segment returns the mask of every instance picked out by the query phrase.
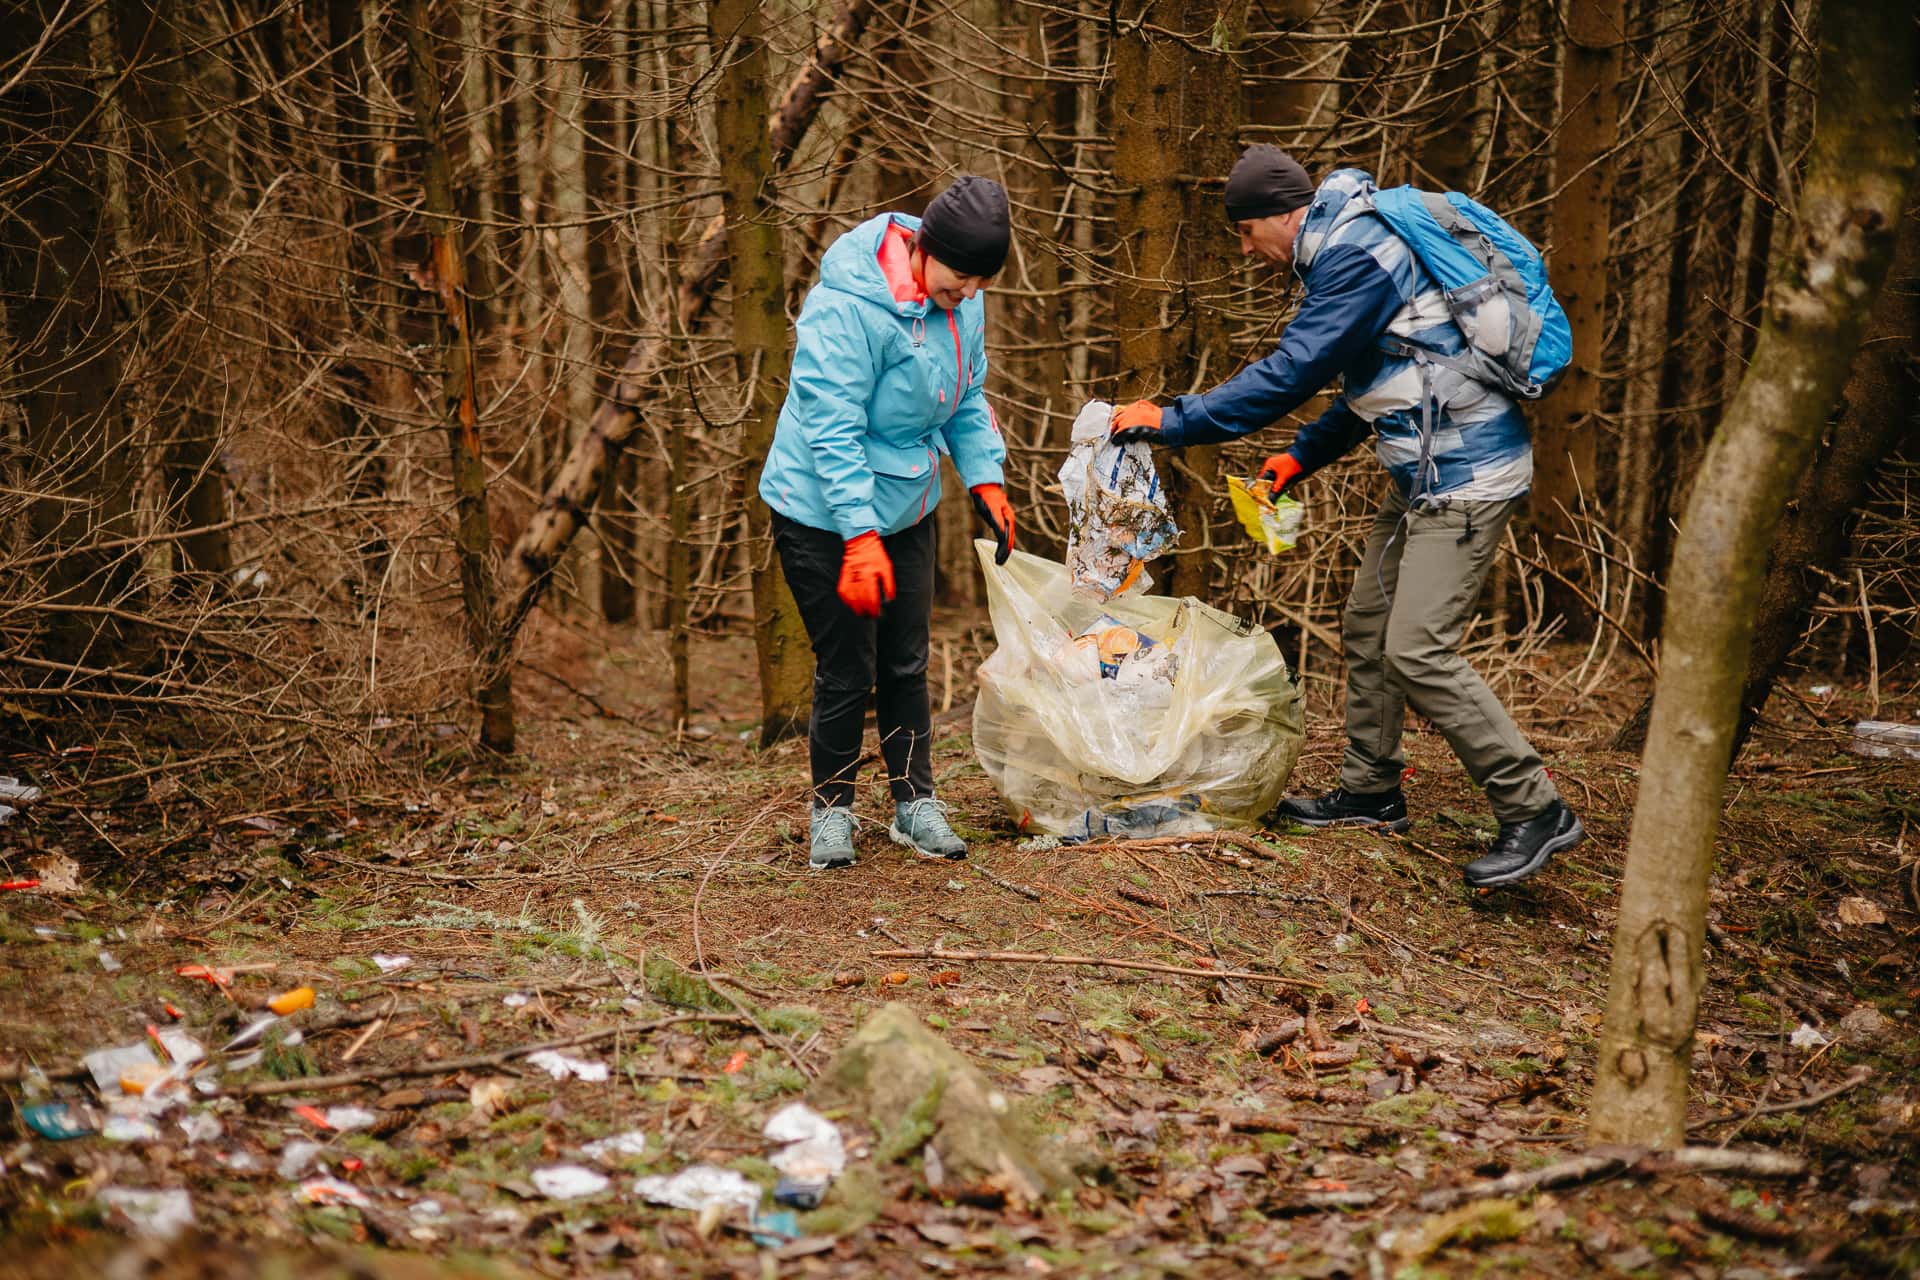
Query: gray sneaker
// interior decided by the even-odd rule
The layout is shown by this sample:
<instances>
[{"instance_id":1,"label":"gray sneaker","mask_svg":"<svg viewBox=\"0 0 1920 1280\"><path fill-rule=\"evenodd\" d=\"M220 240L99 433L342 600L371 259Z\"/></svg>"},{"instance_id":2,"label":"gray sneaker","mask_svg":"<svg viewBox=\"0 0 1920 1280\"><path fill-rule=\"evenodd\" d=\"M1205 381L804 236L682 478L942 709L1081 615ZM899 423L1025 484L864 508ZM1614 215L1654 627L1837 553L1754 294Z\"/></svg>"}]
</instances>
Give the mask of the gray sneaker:
<instances>
[{"instance_id":1,"label":"gray sneaker","mask_svg":"<svg viewBox=\"0 0 1920 1280\"><path fill-rule=\"evenodd\" d=\"M810 816L810 847L809 866L814 869L835 869L855 865L857 858L853 837L857 820L850 807L813 807Z\"/></svg>"},{"instance_id":2,"label":"gray sneaker","mask_svg":"<svg viewBox=\"0 0 1920 1280\"><path fill-rule=\"evenodd\" d=\"M947 819L948 807L944 802L930 796L896 803L895 817L888 836L896 843L910 847L924 857L946 860L963 860L966 856L967 846L953 831Z\"/></svg>"}]
</instances>

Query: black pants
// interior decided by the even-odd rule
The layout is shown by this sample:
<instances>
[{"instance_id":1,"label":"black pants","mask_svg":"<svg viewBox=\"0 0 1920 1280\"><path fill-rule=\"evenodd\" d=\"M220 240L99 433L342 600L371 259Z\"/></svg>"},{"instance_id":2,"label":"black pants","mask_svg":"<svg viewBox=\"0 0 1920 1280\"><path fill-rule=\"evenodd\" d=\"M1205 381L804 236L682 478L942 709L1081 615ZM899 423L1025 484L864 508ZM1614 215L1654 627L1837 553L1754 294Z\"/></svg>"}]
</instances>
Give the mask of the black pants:
<instances>
[{"instance_id":1,"label":"black pants","mask_svg":"<svg viewBox=\"0 0 1920 1280\"><path fill-rule=\"evenodd\" d=\"M836 594L845 548L840 535L794 522L775 511L772 516L773 539L788 584L796 600L816 658L809 740L814 798L818 805L852 806L869 692L874 696L882 752L896 802L932 796L931 721L927 679L930 611L934 582L935 522L931 517L881 540L893 564L896 593L876 620L857 616Z\"/></svg>"}]
</instances>

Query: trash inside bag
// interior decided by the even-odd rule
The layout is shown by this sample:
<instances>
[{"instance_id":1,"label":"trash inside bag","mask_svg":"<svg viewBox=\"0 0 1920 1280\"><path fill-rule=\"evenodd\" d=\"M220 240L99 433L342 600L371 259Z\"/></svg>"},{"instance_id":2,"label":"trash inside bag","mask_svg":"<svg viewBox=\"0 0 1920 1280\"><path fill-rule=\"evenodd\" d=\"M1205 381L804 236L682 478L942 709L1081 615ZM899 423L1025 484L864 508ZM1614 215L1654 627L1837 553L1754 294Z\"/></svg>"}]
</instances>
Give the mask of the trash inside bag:
<instances>
[{"instance_id":1,"label":"trash inside bag","mask_svg":"<svg viewBox=\"0 0 1920 1280\"><path fill-rule=\"evenodd\" d=\"M1069 507L1068 564L1075 589L1098 600L1144 591L1153 581L1143 566L1172 546L1179 534L1154 468L1151 446L1143 442L1123 446L1111 442L1112 405L1093 400L1082 408L1073 424L1069 451L1058 474Z\"/></svg>"},{"instance_id":2,"label":"trash inside bag","mask_svg":"<svg viewBox=\"0 0 1920 1280\"><path fill-rule=\"evenodd\" d=\"M980 668L973 734L978 757L1020 829L1069 840L1128 839L1252 826L1277 802L1305 739L1302 694L1276 644L1263 630L1195 600L1131 595L1096 602L1077 592L1067 566L1017 551L1003 567L992 564L993 543L978 541L997 649Z\"/></svg>"},{"instance_id":3,"label":"trash inside bag","mask_svg":"<svg viewBox=\"0 0 1920 1280\"><path fill-rule=\"evenodd\" d=\"M1284 495L1277 498L1268 497L1267 484L1258 482L1254 485L1230 475L1227 480L1231 506L1240 524L1254 542L1265 547L1269 554L1277 555L1292 550L1298 541L1305 508L1298 500Z\"/></svg>"}]
</instances>

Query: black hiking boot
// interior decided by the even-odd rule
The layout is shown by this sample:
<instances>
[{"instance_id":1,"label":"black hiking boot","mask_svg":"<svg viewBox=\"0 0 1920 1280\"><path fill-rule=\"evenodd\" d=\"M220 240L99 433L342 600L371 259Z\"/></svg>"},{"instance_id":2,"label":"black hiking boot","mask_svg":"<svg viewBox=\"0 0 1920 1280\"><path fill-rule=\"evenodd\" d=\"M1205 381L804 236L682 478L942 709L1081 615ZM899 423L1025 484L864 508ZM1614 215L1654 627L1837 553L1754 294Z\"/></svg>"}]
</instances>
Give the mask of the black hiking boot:
<instances>
[{"instance_id":1,"label":"black hiking boot","mask_svg":"<svg viewBox=\"0 0 1920 1280\"><path fill-rule=\"evenodd\" d=\"M1381 828L1395 834L1405 832L1411 826L1402 792L1399 788L1377 793L1356 793L1337 787L1331 791L1315 797L1289 797L1277 805L1270 816L1309 827L1360 827Z\"/></svg>"},{"instance_id":2,"label":"black hiking boot","mask_svg":"<svg viewBox=\"0 0 1920 1280\"><path fill-rule=\"evenodd\" d=\"M1502 824L1491 851L1465 866L1464 877L1469 887L1484 888L1517 884L1541 872L1554 854L1572 848L1584 840L1586 833L1577 816L1557 798L1542 812L1520 822Z\"/></svg>"}]
</instances>

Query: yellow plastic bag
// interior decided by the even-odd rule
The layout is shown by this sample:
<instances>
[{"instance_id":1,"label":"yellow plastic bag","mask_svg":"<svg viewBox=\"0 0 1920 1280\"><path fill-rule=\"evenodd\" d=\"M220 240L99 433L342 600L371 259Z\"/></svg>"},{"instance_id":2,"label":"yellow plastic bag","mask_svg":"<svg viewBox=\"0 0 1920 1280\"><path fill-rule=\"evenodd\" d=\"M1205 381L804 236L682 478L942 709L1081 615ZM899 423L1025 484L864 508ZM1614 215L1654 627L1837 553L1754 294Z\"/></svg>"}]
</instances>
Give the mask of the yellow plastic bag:
<instances>
[{"instance_id":1,"label":"yellow plastic bag","mask_svg":"<svg viewBox=\"0 0 1920 1280\"><path fill-rule=\"evenodd\" d=\"M1234 475L1227 478L1231 504L1237 518L1250 537L1275 555L1292 550L1297 541L1305 509L1296 499L1283 495L1276 500L1268 497L1264 483L1256 486Z\"/></svg>"}]
</instances>

